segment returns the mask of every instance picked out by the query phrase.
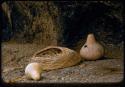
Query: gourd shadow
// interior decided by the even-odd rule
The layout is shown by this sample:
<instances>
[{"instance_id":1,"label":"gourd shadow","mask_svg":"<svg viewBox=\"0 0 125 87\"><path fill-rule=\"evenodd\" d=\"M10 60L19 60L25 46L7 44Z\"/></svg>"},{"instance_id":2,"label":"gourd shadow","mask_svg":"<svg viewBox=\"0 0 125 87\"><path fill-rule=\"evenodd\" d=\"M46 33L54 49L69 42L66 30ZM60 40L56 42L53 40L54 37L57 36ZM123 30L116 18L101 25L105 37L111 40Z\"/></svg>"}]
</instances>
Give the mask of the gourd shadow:
<instances>
[{"instance_id":1,"label":"gourd shadow","mask_svg":"<svg viewBox=\"0 0 125 87\"><path fill-rule=\"evenodd\" d=\"M112 59L104 56L103 56L99 59L97 60L105 60Z\"/></svg>"}]
</instances>

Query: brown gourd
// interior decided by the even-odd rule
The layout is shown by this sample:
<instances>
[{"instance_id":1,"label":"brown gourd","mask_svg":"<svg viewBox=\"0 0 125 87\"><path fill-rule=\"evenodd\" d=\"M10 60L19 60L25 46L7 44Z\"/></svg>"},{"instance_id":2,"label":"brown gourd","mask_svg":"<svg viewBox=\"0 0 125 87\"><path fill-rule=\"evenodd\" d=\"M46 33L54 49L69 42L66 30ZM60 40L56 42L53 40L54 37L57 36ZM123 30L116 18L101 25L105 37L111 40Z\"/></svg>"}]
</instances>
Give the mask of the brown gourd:
<instances>
[{"instance_id":1,"label":"brown gourd","mask_svg":"<svg viewBox=\"0 0 125 87\"><path fill-rule=\"evenodd\" d=\"M81 49L80 52L81 57L86 60L96 60L100 58L104 55L104 49L102 45L98 42L96 40L94 36L94 34L89 34L88 33L87 40Z\"/></svg>"}]
</instances>

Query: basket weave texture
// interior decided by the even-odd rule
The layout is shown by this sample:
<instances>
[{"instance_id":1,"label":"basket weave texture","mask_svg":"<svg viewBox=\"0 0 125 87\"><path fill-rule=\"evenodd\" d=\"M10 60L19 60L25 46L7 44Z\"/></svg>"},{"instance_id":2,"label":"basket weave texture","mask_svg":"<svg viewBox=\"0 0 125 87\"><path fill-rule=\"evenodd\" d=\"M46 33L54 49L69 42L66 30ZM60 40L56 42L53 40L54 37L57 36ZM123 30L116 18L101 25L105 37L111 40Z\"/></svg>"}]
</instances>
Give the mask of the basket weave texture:
<instances>
[{"instance_id":1,"label":"basket weave texture","mask_svg":"<svg viewBox=\"0 0 125 87\"><path fill-rule=\"evenodd\" d=\"M36 62L40 63L44 71L45 70L51 70L56 69L63 68L75 65L81 61L81 58L79 54L73 50L70 49L65 47L54 46L51 46L47 47L35 53L31 59L32 62Z\"/></svg>"}]
</instances>

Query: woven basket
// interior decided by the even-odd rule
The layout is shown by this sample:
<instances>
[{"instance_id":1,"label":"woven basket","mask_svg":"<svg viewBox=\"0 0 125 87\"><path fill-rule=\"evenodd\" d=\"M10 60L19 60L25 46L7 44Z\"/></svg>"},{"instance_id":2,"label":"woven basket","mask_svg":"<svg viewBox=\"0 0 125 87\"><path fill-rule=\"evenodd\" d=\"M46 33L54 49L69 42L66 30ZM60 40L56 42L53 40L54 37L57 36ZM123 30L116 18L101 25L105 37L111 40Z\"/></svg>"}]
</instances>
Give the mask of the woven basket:
<instances>
[{"instance_id":1,"label":"woven basket","mask_svg":"<svg viewBox=\"0 0 125 87\"><path fill-rule=\"evenodd\" d=\"M34 54L31 60L32 62L36 62L40 63L44 71L45 70L51 70L56 69L63 68L67 67L72 66L80 62L81 60L81 58L78 53L73 50L69 49L65 47L51 46L48 47L43 49L39 51Z\"/></svg>"}]
</instances>

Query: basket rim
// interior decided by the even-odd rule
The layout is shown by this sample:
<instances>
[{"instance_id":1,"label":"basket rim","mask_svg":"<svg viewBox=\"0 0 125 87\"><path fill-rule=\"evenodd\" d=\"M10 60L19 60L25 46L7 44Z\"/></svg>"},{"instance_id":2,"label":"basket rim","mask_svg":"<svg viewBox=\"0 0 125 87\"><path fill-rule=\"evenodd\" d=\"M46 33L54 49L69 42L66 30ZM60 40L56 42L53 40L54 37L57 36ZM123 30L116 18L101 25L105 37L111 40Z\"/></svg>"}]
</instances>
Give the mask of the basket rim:
<instances>
[{"instance_id":1,"label":"basket rim","mask_svg":"<svg viewBox=\"0 0 125 87\"><path fill-rule=\"evenodd\" d=\"M41 53L42 52L52 48L53 49L59 49L63 54L64 50L63 52L64 49L62 49L67 47L54 46L49 46L47 47L46 47L34 53L32 57L38 57L36 55Z\"/></svg>"}]
</instances>

